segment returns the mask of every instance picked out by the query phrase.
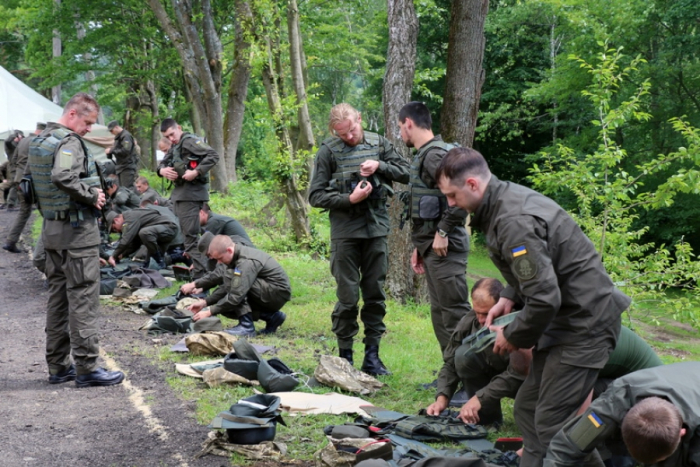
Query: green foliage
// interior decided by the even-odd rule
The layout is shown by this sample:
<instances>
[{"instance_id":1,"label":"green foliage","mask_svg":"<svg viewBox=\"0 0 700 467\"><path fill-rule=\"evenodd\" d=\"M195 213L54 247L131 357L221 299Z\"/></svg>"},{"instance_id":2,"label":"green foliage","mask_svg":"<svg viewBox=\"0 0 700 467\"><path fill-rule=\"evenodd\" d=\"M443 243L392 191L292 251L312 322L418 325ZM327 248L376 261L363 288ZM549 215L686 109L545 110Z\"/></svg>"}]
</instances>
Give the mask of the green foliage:
<instances>
[{"instance_id":1,"label":"green foliage","mask_svg":"<svg viewBox=\"0 0 700 467\"><path fill-rule=\"evenodd\" d=\"M660 175L674 163L683 162L696 166L700 160L699 132L678 118L672 123L686 138L689 145L669 154L631 162L626 151L617 141L617 134L631 122L648 120L650 116L644 109L644 99L650 92L650 80L642 80L630 94L620 96L623 83L635 79L639 66L645 62L639 56L626 65L621 64L623 56L619 49L611 49L601 42L603 49L594 65L578 57L572 57L591 77L591 83L583 93L596 109L596 119L592 123L598 130L598 147L588 155L561 144L553 151L542 152L539 162L532 167L530 179L535 188L553 196L568 198L572 215L596 246L614 282L638 302L653 302L673 311L673 317L700 326L700 317L690 304L697 301L698 291L694 282L700 267L689 245L681 239L674 245L675 255L666 247L639 241L650 227L634 227L640 210L670 205L678 192L698 191L696 168L678 170L653 192L642 192L641 188L649 177ZM669 299L665 292L676 287L686 288L691 293Z\"/></svg>"}]
</instances>

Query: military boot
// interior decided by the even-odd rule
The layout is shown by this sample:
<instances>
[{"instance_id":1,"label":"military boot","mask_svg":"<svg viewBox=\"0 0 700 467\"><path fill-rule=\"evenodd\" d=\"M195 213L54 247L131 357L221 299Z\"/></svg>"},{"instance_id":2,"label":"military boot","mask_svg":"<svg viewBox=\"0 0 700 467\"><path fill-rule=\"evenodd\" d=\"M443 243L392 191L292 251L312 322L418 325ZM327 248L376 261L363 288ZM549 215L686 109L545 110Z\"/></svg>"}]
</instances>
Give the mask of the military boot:
<instances>
[{"instance_id":1,"label":"military boot","mask_svg":"<svg viewBox=\"0 0 700 467\"><path fill-rule=\"evenodd\" d=\"M239 318L239 324L231 329L226 330L226 332L232 335L240 336L245 337L256 337L256 332L252 317L252 313L249 312Z\"/></svg>"},{"instance_id":2,"label":"military boot","mask_svg":"<svg viewBox=\"0 0 700 467\"><path fill-rule=\"evenodd\" d=\"M348 349L344 349L340 348L339 351L339 357L345 359L352 365L354 364L353 359L353 352L352 348Z\"/></svg>"},{"instance_id":3,"label":"military boot","mask_svg":"<svg viewBox=\"0 0 700 467\"><path fill-rule=\"evenodd\" d=\"M153 260L157 263L158 269L164 269L167 267L165 263L164 259L160 251L156 251L152 256Z\"/></svg>"},{"instance_id":4,"label":"military boot","mask_svg":"<svg viewBox=\"0 0 700 467\"><path fill-rule=\"evenodd\" d=\"M12 253L21 253L22 251L17 247L15 243L12 243L8 242L3 245L3 249Z\"/></svg>"},{"instance_id":5,"label":"military boot","mask_svg":"<svg viewBox=\"0 0 700 467\"><path fill-rule=\"evenodd\" d=\"M385 375L391 375L391 373L384 365L379 356L379 345L367 345L365 348L365 355L361 370L366 373L372 376Z\"/></svg>"},{"instance_id":6,"label":"military boot","mask_svg":"<svg viewBox=\"0 0 700 467\"><path fill-rule=\"evenodd\" d=\"M286 318L286 314L280 311L274 312L266 312L263 314L261 314L261 319L266 322L266 326L261 332L261 334L272 334L285 322Z\"/></svg>"}]
</instances>

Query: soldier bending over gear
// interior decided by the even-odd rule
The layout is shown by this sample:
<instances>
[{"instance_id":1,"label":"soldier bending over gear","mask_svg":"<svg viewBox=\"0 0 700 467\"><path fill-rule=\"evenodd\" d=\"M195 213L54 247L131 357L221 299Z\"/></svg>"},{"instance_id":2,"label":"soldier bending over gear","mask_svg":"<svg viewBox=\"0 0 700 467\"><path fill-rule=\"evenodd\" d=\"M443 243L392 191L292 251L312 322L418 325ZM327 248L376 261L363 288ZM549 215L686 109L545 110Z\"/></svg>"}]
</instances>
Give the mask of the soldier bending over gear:
<instances>
[{"instance_id":1,"label":"soldier bending over gear","mask_svg":"<svg viewBox=\"0 0 700 467\"><path fill-rule=\"evenodd\" d=\"M175 219L162 214L155 209L147 208L138 208L119 214L112 212L108 213L106 217L108 223L114 231L121 232L121 238L118 246L108 260L110 265L116 266L116 259L120 259L136 252L142 244L146 247L148 254L143 266L147 268L152 257L160 269L164 269L166 265L162 253L176 239L179 229Z\"/></svg>"},{"instance_id":2,"label":"soldier bending over gear","mask_svg":"<svg viewBox=\"0 0 700 467\"><path fill-rule=\"evenodd\" d=\"M139 196L128 188L119 185L119 179L114 175L110 175L105 180L105 184L108 198L107 202L111 211L118 213L121 213L131 209L135 209L140 207L141 201Z\"/></svg>"},{"instance_id":3,"label":"soldier bending over gear","mask_svg":"<svg viewBox=\"0 0 700 467\"><path fill-rule=\"evenodd\" d=\"M182 293L189 294L196 289L207 289L220 285L210 296L191 305L189 309L196 313L193 319L197 320L219 314L239 320L239 324L226 332L235 335L254 337L256 333L253 321L259 319L266 322L266 327L261 333L266 334L273 333L286 320L286 315L279 310L291 299L291 288L288 276L276 260L266 253L251 247L236 243L229 237L224 235L213 236L209 233L205 233L200 241L199 249L207 252L207 256L216 260L220 263L214 270L203 277L181 287Z\"/></svg>"},{"instance_id":4,"label":"soldier bending over gear","mask_svg":"<svg viewBox=\"0 0 700 467\"><path fill-rule=\"evenodd\" d=\"M700 465L700 362L683 362L638 371L619 378L579 416L570 421L553 437L544 460L544 467L560 467L576 465L589 466L604 466L595 448L621 435L623 442L632 458L646 466L688 467Z\"/></svg>"}]
</instances>

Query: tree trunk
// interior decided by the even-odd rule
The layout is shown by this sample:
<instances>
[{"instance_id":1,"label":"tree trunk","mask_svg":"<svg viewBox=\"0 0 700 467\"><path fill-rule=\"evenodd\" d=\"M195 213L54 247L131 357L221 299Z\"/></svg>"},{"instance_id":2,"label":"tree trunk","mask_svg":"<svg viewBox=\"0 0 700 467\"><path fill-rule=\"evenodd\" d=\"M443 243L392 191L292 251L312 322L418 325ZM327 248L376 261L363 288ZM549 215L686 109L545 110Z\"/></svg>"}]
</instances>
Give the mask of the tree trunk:
<instances>
[{"instance_id":1,"label":"tree trunk","mask_svg":"<svg viewBox=\"0 0 700 467\"><path fill-rule=\"evenodd\" d=\"M253 26L253 17L249 2L245 0L236 0L235 38L234 51L234 62L228 92L228 102L224 127L225 159L227 167L227 172L230 182L237 183L236 163L237 150L240 139L243 123L245 108L245 104L251 72L251 43L245 38L251 33Z\"/></svg>"},{"instance_id":2,"label":"tree trunk","mask_svg":"<svg viewBox=\"0 0 700 467\"><path fill-rule=\"evenodd\" d=\"M388 14L389 38L386 69L383 90L383 105L386 135L393 143L396 149L403 157L410 159L410 151L402 141L398 124L398 114L402 106L410 101L415 68L418 27L418 21L412 0L387 0ZM399 220L404 207L398 196L393 196L389 210L391 218L392 231L389 237L389 261L387 279L385 284L388 294L398 300L404 300L408 297L418 298L420 287L413 282L426 283L413 273L409 260L413 247L410 237L410 225L399 231ZM407 190L405 185L395 184L396 193Z\"/></svg>"},{"instance_id":3,"label":"tree trunk","mask_svg":"<svg viewBox=\"0 0 700 467\"><path fill-rule=\"evenodd\" d=\"M54 59L61 57L62 53L62 43L59 30L55 29L53 32L52 50L52 54ZM58 84L52 87L52 102L57 105L62 106L61 97L61 86L62 85ZM57 11L60 10L61 0L54 0Z\"/></svg>"},{"instance_id":4,"label":"tree trunk","mask_svg":"<svg viewBox=\"0 0 700 467\"><path fill-rule=\"evenodd\" d=\"M441 134L444 140L456 142L466 147L472 147L482 87L485 75L482 65L485 45L484 24L489 4L488 0L463 0L452 2L448 49L447 68L443 106L441 113Z\"/></svg>"},{"instance_id":5,"label":"tree trunk","mask_svg":"<svg viewBox=\"0 0 700 467\"><path fill-rule=\"evenodd\" d=\"M213 20L213 14L210 0L202 0L195 4L201 7L199 11L193 11L192 2L171 2L175 20L171 19L160 0L147 0L161 26L176 49L180 58L186 84L191 95L191 99L200 117L208 143L218 154L224 157L223 116L221 97L222 47ZM224 159L211 170L212 188L218 191L226 192L227 186L226 163ZM199 18L196 22L192 21L195 17Z\"/></svg>"}]
</instances>

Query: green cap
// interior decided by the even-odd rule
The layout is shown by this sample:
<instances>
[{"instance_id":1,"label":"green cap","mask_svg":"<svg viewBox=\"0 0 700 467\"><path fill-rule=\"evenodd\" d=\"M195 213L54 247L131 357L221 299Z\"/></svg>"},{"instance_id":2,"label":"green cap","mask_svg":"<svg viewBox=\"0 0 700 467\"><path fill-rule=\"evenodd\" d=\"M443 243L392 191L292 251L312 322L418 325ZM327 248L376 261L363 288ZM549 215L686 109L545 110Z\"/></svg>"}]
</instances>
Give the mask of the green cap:
<instances>
[{"instance_id":1,"label":"green cap","mask_svg":"<svg viewBox=\"0 0 700 467\"><path fill-rule=\"evenodd\" d=\"M107 229L111 232L114 219L119 215L114 211L109 211L105 216L105 217L107 224Z\"/></svg>"}]
</instances>

